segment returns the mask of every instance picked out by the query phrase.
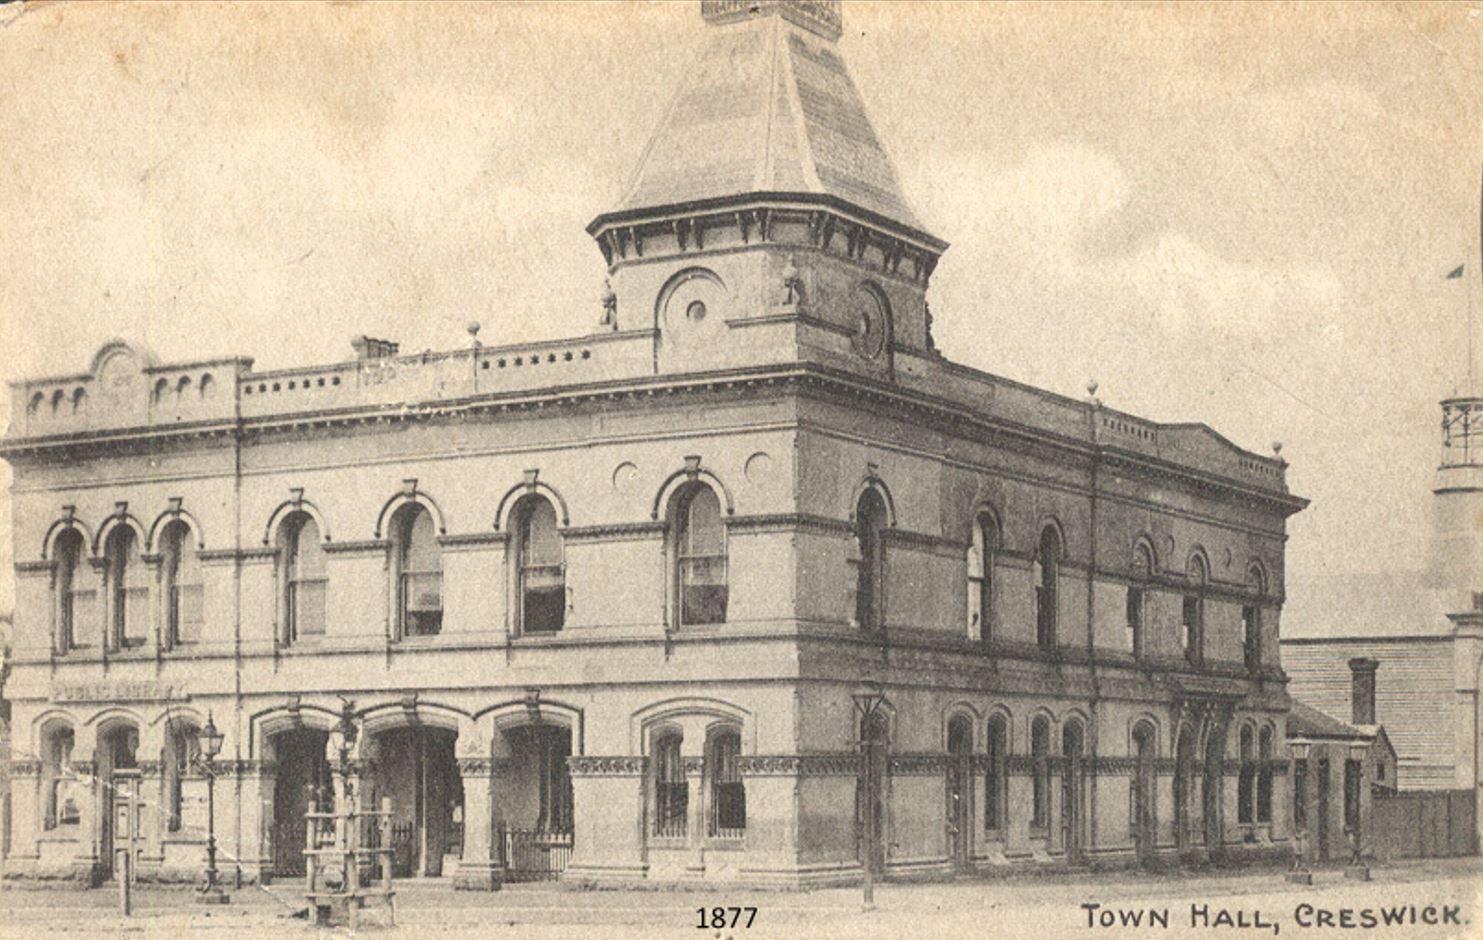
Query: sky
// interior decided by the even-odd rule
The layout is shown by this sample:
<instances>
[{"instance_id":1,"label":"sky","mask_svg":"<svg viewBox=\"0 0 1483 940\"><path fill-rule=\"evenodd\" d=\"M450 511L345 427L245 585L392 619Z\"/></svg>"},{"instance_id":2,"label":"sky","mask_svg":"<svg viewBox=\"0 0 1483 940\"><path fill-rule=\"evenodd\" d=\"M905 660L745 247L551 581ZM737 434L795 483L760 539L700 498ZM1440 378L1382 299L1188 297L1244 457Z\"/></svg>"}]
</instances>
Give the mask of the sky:
<instances>
[{"instance_id":1,"label":"sky","mask_svg":"<svg viewBox=\"0 0 1483 940\"><path fill-rule=\"evenodd\" d=\"M1261 454L1282 441L1290 487L1314 503L1289 523L1287 635L1344 630L1334 612L1356 582L1424 564L1442 397L1466 385L1468 295L1480 313L1479 189L1483 158L1483 4L940 4L848 1L840 47L917 216L950 245L929 290L938 345L950 359L1073 396L1094 378L1105 404L1161 421L1200 421ZM142 342L166 360L241 353L267 369L349 358L352 334L387 336L409 350L463 346L471 319L487 344L580 334L596 325L604 265L583 227L617 201L703 33L697 3L340 4L27 4L0 9L0 380L76 372L114 335ZM0 502L0 573L11 571L8 499ZM0 575L0 612L11 608L14 585ZM1443 280L1465 262L1465 280Z\"/></svg>"}]
</instances>

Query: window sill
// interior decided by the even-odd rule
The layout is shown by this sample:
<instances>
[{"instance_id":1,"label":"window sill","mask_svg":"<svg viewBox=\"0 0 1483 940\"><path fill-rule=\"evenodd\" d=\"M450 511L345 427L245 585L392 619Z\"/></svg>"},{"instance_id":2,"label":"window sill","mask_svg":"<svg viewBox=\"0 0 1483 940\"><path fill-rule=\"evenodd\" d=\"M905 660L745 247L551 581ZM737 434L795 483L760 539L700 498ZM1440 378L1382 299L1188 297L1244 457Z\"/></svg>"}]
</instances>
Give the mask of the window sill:
<instances>
[{"instance_id":1,"label":"window sill","mask_svg":"<svg viewBox=\"0 0 1483 940\"><path fill-rule=\"evenodd\" d=\"M745 847L745 836L710 835L706 838L705 847L710 850L727 851L743 851Z\"/></svg>"},{"instance_id":2,"label":"window sill","mask_svg":"<svg viewBox=\"0 0 1483 940\"><path fill-rule=\"evenodd\" d=\"M653 834L651 838L651 847L661 849L686 849L690 847L690 841L688 835L663 835Z\"/></svg>"}]
</instances>

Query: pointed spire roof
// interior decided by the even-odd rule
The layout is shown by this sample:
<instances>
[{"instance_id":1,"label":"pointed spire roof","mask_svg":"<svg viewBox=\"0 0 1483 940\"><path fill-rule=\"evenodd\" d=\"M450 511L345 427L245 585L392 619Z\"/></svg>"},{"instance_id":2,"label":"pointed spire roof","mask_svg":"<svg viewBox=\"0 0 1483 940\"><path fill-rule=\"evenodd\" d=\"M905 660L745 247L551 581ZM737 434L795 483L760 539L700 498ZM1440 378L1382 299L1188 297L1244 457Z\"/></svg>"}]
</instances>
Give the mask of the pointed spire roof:
<instances>
[{"instance_id":1,"label":"pointed spire roof","mask_svg":"<svg viewBox=\"0 0 1483 940\"><path fill-rule=\"evenodd\" d=\"M631 217L643 210L756 194L777 194L832 197L919 233L922 228L901 191L897 175L867 116L861 98L835 45L842 28L839 0L702 0L707 35L699 55L686 74L680 90L646 148L631 184L617 207L594 222L594 227L612 217Z\"/></svg>"}]
</instances>

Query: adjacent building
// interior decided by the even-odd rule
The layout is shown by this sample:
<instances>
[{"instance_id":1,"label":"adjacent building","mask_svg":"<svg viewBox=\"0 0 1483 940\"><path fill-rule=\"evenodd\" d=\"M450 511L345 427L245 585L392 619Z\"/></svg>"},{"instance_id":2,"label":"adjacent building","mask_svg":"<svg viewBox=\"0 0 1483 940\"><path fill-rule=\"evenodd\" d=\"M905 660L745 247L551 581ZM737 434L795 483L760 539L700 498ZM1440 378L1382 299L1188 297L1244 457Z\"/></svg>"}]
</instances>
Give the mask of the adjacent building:
<instances>
[{"instance_id":1,"label":"adjacent building","mask_svg":"<svg viewBox=\"0 0 1483 940\"><path fill-rule=\"evenodd\" d=\"M360 338L352 360L266 371L245 357L164 363L136 344L108 343L81 372L19 382L1 454L15 469L14 828L7 877L105 879L131 825L144 877L197 878L206 823L193 734L209 718L227 734L216 789L216 829L231 867L246 880L301 872L304 810L352 777L362 800L392 799L398 870L481 888L554 873L575 881L731 881L796 886L855 880L867 865L893 876L1042 864L1112 864L1290 851L1286 683L1278 653L1286 519L1306 504L1286 489L1284 460L1239 449L1202 424L1160 424L953 364L934 348L925 292L946 246L911 212L838 51L839 3L706 0L704 46L620 202L589 225L610 276L588 336L403 356L392 341ZM139 778L142 808L118 783Z\"/></svg>"},{"instance_id":2,"label":"adjacent building","mask_svg":"<svg viewBox=\"0 0 1483 940\"><path fill-rule=\"evenodd\" d=\"M1353 608L1335 605L1328 622L1303 624L1304 635L1282 639L1283 659L1293 696L1331 715L1342 714L1350 694L1352 663L1375 662L1373 719L1387 728L1398 756L1397 790L1436 793L1439 800L1461 799L1468 806L1465 815L1449 810L1450 823L1433 841L1439 846L1470 845L1477 852L1483 772L1479 756L1483 738L1479 693L1483 672L1483 557L1483 536L1476 524L1483 510L1483 398L1458 396L1442 402L1442 453L1434 487L1432 548L1426 569L1369 578L1347 595ZM1464 824L1472 831L1466 836L1450 831Z\"/></svg>"}]
</instances>

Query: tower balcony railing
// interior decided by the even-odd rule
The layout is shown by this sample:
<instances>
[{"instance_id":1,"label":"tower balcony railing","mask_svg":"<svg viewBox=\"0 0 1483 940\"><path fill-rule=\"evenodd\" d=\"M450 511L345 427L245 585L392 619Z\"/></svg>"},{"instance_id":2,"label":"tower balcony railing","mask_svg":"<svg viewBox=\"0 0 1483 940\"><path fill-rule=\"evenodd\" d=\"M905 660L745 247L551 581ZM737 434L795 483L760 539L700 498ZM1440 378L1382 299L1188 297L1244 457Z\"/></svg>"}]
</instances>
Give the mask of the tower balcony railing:
<instances>
[{"instance_id":1,"label":"tower balcony railing","mask_svg":"<svg viewBox=\"0 0 1483 940\"><path fill-rule=\"evenodd\" d=\"M1483 397L1458 397L1442 401L1442 450L1441 463L1443 467L1483 465Z\"/></svg>"}]
</instances>

